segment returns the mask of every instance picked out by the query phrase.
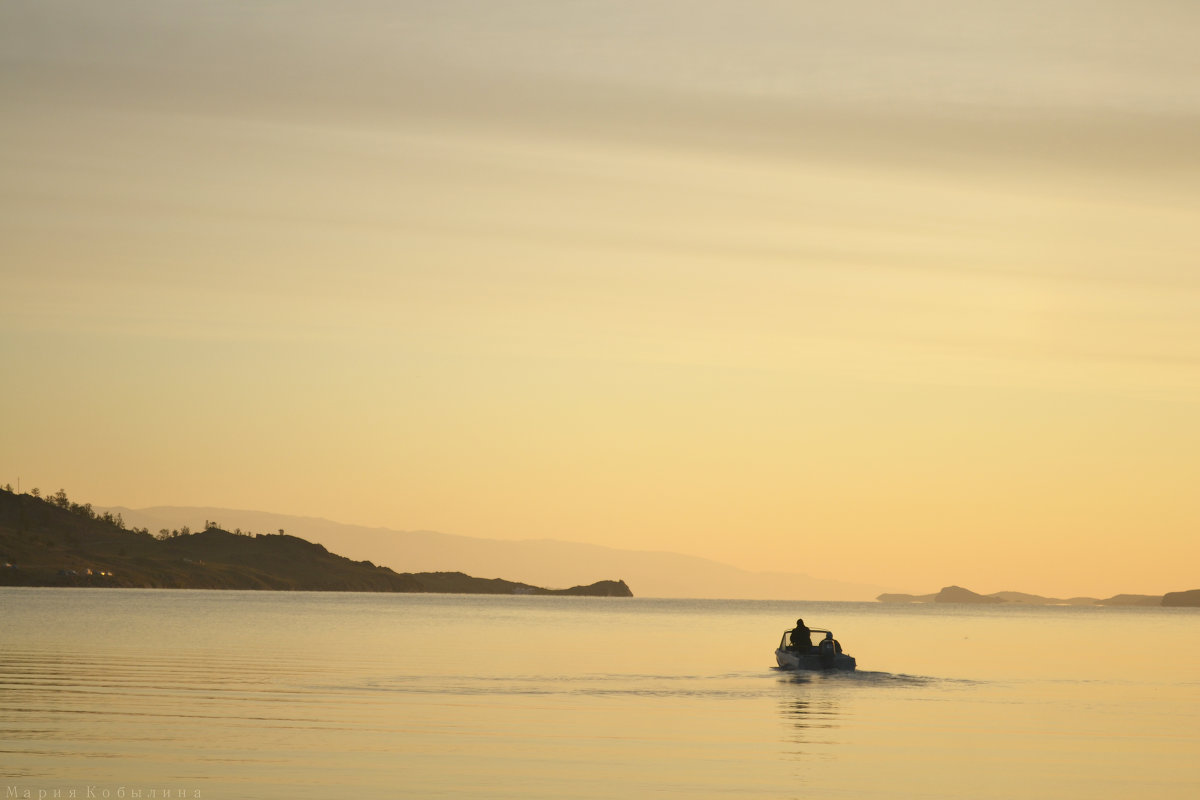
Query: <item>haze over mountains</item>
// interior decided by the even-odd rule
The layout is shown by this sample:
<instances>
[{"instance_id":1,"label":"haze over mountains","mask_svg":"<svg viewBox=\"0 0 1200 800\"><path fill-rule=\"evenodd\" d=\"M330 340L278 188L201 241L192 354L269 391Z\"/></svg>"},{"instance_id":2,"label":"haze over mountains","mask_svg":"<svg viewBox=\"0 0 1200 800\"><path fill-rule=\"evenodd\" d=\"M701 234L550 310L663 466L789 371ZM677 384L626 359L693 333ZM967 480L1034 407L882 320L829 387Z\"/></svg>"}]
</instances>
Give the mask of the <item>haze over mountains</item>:
<instances>
[{"instance_id":1,"label":"haze over mountains","mask_svg":"<svg viewBox=\"0 0 1200 800\"><path fill-rule=\"evenodd\" d=\"M598 578L624 579L638 597L710 597L750 599L871 601L887 588L798 573L749 571L706 559L670 552L638 551L545 539L514 541L494 540L424 531L406 531L341 524L329 520L265 512L204 507L157 507L138 509L115 507L106 510L121 514L127 524L150 529L203 528L206 521L215 521L226 529L240 528L256 532L275 532L281 529L352 559L368 560L401 572L460 571L483 577L499 577L547 587L564 587L593 582Z\"/></svg>"}]
</instances>

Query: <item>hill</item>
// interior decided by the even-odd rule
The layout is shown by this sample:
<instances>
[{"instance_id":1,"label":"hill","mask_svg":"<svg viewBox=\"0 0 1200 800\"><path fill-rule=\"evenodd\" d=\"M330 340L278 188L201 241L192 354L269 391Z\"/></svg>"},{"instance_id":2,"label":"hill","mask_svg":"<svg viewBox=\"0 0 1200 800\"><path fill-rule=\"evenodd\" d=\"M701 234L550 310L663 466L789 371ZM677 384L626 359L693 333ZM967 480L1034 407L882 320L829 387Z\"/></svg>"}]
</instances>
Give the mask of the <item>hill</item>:
<instances>
[{"instance_id":1,"label":"hill","mask_svg":"<svg viewBox=\"0 0 1200 800\"><path fill-rule=\"evenodd\" d=\"M1176 592L1170 592L1163 596L1162 606L1179 607L1200 607L1200 589L1191 590Z\"/></svg>"},{"instance_id":2,"label":"hill","mask_svg":"<svg viewBox=\"0 0 1200 800\"><path fill-rule=\"evenodd\" d=\"M223 530L211 522L195 534L184 528L153 537L146 528L127 530L120 514L94 512L90 506L70 503L62 493L50 500L0 490L0 585L339 591L482 593L489 594L555 594L608 596L633 596L624 581L606 581L557 591L515 581L477 578L461 573L400 573L367 561L357 561L329 552L324 546L285 533L252 535Z\"/></svg>"},{"instance_id":3,"label":"hill","mask_svg":"<svg viewBox=\"0 0 1200 800\"><path fill-rule=\"evenodd\" d=\"M1030 605L1093 605L1099 602L1095 598L1085 597L1059 598L1036 595L1022 592L1004 591L994 593L990 596L999 598L1008 603Z\"/></svg>"},{"instance_id":4,"label":"hill","mask_svg":"<svg viewBox=\"0 0 1200 800\"><path fill-rule=\"evenodd\" d=\"M1181 604L1186 603L1167 602L1167 597L1174 595L1185 595L1189 593L1169 593L1166 597L1154 595L1119 594L1106 599L1079 597L1066 599L1047 597L1020 592L1004 591L984 595L956 586L949 586L934 594L917 595L894 593L881 594L876 599L880 602L894 604L921 603L1007 604L1018 605L1087 605L1110 606L1157 606Z\"/></svg>"},{"instance_id":5,"label":"hill","mask_svg":"<svg viewBox=\"0 0 1200 800\"><path fill-rule=\"evenodd\" d=\"M958 586L948 586L933 594L919 595L892 593L881 594L876 599L881 602L894 604L917 603L950 603L973 604L997 604L1007 601L997 596L981 595Z\"/></svg>"},{"instance_id":6,"label":"hill","mask_svg":"<svg viewBox=\"0 0 1200 800\"><path fill-rule=\"evenodd\" d=\"M705 558L663 551L638 551L550 539L505 541L427 531L409 531L351 525L323 519L257 511L202 507L157 507L138 509L111 507L107 511L121 515L131 524L155 530L183 525L200 526L207 519L219 519L228 527L238 526L256 530L284 530L354 559L366 559L395 568L423 572L460 571L475 574L495 574L536 585L563 585L590 582L596 574L619 575L638 588L638 596L695 598L866 601L875 598L885 587L793 572L768 572L745 570Z\"/></svg>"},{"instance_id":7,"label":"hill","mask_svg":"<svg viewBox=\"0 0 1200 800\"><path fill-rule=\"evenodd\" d=\"M1002 599L976 593L970 590L957 586L949 586L942 589L933 599L933 603L960 603L983 604L993 604L1005 602Z\"/></svg>"}]
</instances>

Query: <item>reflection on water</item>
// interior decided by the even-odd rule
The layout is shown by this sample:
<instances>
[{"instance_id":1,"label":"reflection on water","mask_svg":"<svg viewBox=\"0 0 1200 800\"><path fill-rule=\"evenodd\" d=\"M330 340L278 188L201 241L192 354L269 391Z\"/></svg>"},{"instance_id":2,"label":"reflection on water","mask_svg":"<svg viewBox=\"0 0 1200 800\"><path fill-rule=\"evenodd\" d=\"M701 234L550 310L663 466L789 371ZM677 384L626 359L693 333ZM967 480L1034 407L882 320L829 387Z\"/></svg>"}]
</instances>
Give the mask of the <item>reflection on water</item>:
<instances>
[{"instance_id":1,"label":"reflection on water","mask_svg":"<svg viewBox=\"0 0 1200 800\"><path fill-rule=\"evenodd\" d=\"M780 705L780 716L788 727L787 741L792 744L805 746L807 748L793 751L793 756L805 756L811 754L806 746L817 745L829 746L838 743L833 730L840 727L839 710L838 703L831 696L814 699L792 699L782 701Z\"/></svg>"},{"instance_id":2,"label":"reflection on water","mask_svg":"<svg viewBox=\"0 0 1200 800\"><path fill-rule=\"evenodd\" d=\"M812 745L831 746L839 742L834 730L850 723L843 719L843 705L855 702L855 694L865 689L887 688L922 687L944 681L942 679L868 671L841 672L835 671L787 670L775 667L781 690L778 702L778 713L788 731L787 741L792 744L805 745L804 749L791 751L794 756L813 756Z\"/></svg>"},{"instance_id":3,"label":"reflection on water","mask_svg":"<svg viewBox=\"0 0 1200 800\"><path fill-rule=\"evenodd\" d=\"M796 700L784 701L781 705L781 716L796 728L801 729L819 728L824 729L836 727L837 703L827 698L819 700Z\"/></svg>"}]
</instances>

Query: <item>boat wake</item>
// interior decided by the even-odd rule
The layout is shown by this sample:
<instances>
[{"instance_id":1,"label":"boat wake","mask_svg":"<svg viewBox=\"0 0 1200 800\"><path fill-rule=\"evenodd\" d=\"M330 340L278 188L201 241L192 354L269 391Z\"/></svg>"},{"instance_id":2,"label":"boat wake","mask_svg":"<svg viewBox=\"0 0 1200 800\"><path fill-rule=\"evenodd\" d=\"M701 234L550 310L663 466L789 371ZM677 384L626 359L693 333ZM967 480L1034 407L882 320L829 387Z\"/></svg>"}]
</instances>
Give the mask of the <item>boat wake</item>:
<instances>
[{"instance_id":1,"label":"boat wake","mask_svg":"<svg viewBox=\"0 0 1200 800\"><path fill-rule=\"evenodd\" d=\"M971 685L979 682L970 680L865 670L847 671L830 670L826 671L790 670L774 666L773 671L778 673L782 682L800 684L826 683L832 685L839 685L873 687L916 687L938 685Z\"/></svg>"}]
</instances>

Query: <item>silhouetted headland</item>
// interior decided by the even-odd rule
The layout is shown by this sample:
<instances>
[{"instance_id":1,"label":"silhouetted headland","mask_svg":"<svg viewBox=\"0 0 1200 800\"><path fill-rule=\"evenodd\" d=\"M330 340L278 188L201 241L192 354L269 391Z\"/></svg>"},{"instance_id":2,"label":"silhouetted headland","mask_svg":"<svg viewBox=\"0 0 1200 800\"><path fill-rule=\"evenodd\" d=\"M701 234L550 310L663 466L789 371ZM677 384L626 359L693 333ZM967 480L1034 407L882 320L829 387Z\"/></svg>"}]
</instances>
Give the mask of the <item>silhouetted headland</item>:
<instances>
[{"instance_id":1,"label":"silhouetted headland","mask_svg":"<svg viewBox=\"0 0 1200 800\"><path fill-rule=\"evenodd\" d=\"M1066 599L1041 596L1027 593L1006 591L983 595L958 586L950 586L932 594L918 595L894 593L881 594L876 598L879 602L896 604L919 603L997 604L1028 605L1148 606L1200 606L1200 590L1184 592L1174 592L1162 595L1118 594L1106 599L1086 597L1075 597Z\"/></svg>"},{"instance_id":2,"label":"silhouetted headland","mask_svg":"<svg viewBox=\"0 0 1200 800\"><path fill-rule=\"evenodd\" d=\"M214 522L194 534L188 530L160 531L158 537L145 530L127 530L119 515L96 515L89 506L69 502L63 492L48 498L0 490L0 586L31 586L332 591L546 595L633 597L625 582L608 580L567 589L549 589L513 581L472 577L460 572L400 573L367 561L354 561L330 552L325 547L285 533L257 534L225 531Z\"/></svg>"},{"instance_id":3,"label":"silhouetted headland","mask_svg":"<svg viewBox=\"0 0 1200 800\"><path fill-rule=\"evenodd\" d=\"M1165 595L1162 600L1162 605L1172 607L1200 607L1200 589L1186 591L1170 592Z\"/></svg>"}]
</instances>

